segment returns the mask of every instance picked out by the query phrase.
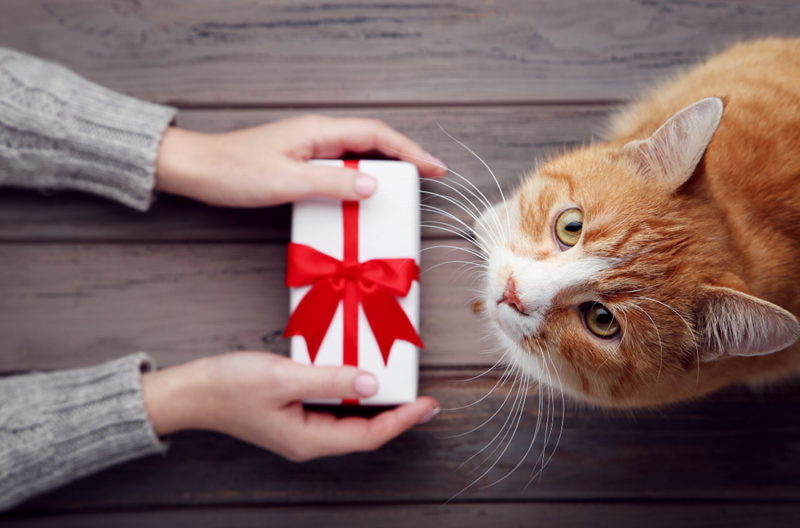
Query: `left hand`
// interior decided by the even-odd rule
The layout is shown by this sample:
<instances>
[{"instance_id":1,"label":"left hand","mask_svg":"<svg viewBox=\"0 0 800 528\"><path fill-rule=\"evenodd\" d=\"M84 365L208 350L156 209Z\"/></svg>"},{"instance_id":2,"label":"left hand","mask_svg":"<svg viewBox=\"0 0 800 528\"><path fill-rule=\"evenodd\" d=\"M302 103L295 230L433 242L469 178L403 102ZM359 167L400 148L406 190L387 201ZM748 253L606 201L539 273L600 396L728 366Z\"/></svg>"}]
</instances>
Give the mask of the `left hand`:
<instances>
[{"instance_id":1,"label":"left hand","mask_svg":"<svg viewBox=\"0 0 800 528\"><path fill-rule=\"evenodd\" d=\"M374 395L378 389L377 379L371 374L350 366L328 367L302 365L282 356L260 352L237 352L206 358L142 375L142 387L145 406L155 433L161 436L185 429L202 429L222 432L274 452L290 460L301 461L355 452L374 450L415 425L427 422L439 411L439 403L431 397L421 396L416 401L385 411L370 419L355 417L336 418L329 413L305 410L301 400L313 398L362 398Z\"/></svg>"},{"instance_id":2,"label":"left hand","mask_svg":"<svg viewBox=\"0 0 800 528\"><path fill-rule=\"evenodd\" d=\"M358 200L372 195L378 187L375 179L350 169L309 165L307 161L312 158L337 159L347 152L360 153L375 150L388 156L415 164L423 177L438 177L448 172L442 162L425 151L418 145L381 121L355 118L334 118L318 115L307 115L222 134L206 134L170 127L163 137L157 162L156 189L192 198L211 205L237 207L260 207L280 204L311 196L327 196L343 200Z\"/></svg>"}]
</instances>

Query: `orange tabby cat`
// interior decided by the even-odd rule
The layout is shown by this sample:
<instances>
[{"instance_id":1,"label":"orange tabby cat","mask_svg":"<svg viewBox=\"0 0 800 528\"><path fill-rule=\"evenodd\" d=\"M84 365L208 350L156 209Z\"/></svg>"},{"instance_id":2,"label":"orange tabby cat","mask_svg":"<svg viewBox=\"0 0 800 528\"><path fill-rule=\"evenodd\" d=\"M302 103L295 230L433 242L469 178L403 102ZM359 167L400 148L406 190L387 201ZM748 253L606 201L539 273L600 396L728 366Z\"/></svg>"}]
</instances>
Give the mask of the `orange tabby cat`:
<instances>
[{"instance_id":1,"label":"orange tabby cat","mask_svg":"<svg viewBox=\"0 0 800 528\"><path fill-rule=\"evenodd\" d=\"M781 378L800 370L800 249L800 40L771 39L737 46L710 59L623 112L614 120L612 139L553 158L530 175L508 202L486 212L476 229L479 241L488 251L488 272L482 309L497 328L513 364L539 382L584 401L617 408L656 405L699 396L736 382L757 383Z\"/></svg>"}]
</instances>

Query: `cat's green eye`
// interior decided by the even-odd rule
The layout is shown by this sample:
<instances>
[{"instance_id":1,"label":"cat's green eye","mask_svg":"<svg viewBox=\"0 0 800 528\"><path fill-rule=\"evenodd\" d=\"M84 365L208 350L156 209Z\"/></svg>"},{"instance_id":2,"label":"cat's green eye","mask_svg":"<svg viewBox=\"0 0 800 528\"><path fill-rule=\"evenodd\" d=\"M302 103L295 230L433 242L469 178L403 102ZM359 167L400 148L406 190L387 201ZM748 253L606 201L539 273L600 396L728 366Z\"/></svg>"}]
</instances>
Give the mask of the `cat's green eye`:
<instances>
[{"instance_id":1,"label":"cat's green eye","mask_svg":"<svg viewBox=\"0 0 800 528\"><path fill-rule=\"evenodd\" d=\"M608 338L615 336L620 330L620 326L616 319L610 311L602 305L598 303L592 303L586 306L584 313L585 321L588 328L591 332L599 337Z\"/></svg>"},{"instance_id":2,"label":"cat's green eye","mask_svg":"<svg viewBox=\"0 0 800 528\"><path fill-rule=\"evenodd\" d=\"M577 244L581 236L583 225L583 214L581 210L574 208L565 211L560 215L556 222L555 231L556 236L560 242L566 246L571 247Z\"/></svg>"}]
</instances>

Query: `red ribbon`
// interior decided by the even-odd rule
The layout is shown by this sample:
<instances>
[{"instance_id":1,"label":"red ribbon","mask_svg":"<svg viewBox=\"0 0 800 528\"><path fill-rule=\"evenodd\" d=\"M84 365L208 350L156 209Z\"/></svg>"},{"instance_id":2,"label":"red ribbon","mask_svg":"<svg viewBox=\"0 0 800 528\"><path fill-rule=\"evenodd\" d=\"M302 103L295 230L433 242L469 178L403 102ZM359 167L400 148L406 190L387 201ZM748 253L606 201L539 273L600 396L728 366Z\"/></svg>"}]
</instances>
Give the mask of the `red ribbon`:
<instances>
[{"instance_id":1,"label":"red ribbon","mask_svg":"<svg viewBox=\"0 0 800 528\"><path fill-rule=\"evenodd\" d=\"M305 338L312 364L341 300L343 304L344 326L344 365L358 366L358 305L361 303L386 365L395 339L405 340L419 347L425 348L416 331L395 297L406 297L413 281L419 279L419 268L412 259L376 259L361 263L358 259L358 202L343 202L344 238L344 259L340 261L306 245L289 243L286 286L297 287L313 284L312 288L303 298L291 316L283 337L301 335ZM345 167L357 169L357 161L346 160Z\"/></svg>"}]
</instances>

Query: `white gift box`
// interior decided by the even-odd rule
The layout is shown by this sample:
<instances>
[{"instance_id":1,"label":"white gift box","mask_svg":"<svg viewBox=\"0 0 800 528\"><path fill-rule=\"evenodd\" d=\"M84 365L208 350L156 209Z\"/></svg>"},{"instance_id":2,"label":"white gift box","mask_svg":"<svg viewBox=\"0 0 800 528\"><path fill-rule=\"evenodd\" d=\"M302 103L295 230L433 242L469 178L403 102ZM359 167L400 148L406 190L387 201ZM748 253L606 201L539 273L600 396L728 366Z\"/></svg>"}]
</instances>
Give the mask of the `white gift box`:
<instances>
[{"instance_id":1,"label":"white gift box","mask_svg":"<svg viewBox=\"0 0 800 528\"><path fill-rule=\"evenodd\" d=\"M416 167L410 163L393 161L359 160L357 170L378 179L378 189L374 195L358 202L358 262L363 263L375 259L398 259L411 260L419 266L420 235L419 178ZM397 339L393 342L386 363L364 310L364 304L358 302L357 367L373 373L379 381L379 391L376 395L357 401L362 405L395 405L414 401L417 397L419 354L418 348L409 341ZM343 201L326 198L312 198L295 202L293 208L292 243L308 246L338 261L344 261L345 243ZM342 366L345 360L343 302L340 300L313 362L316 366ZM406 297L394 297L418 335L419 331L419 281L414 279ZM291 358L299 363L313 364L305 338L294 334L291 342ZM311 285L290 288L290 308L292 313L312 288ZM343 160L313 160L309 163L344 167ZM305 403L338 405L344 402L338 399L310 400ZM352 169L355 162L348 162Z\"/></svg>"}]
</instances>

